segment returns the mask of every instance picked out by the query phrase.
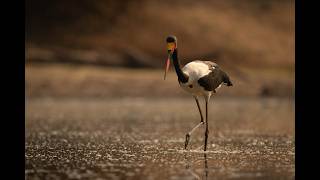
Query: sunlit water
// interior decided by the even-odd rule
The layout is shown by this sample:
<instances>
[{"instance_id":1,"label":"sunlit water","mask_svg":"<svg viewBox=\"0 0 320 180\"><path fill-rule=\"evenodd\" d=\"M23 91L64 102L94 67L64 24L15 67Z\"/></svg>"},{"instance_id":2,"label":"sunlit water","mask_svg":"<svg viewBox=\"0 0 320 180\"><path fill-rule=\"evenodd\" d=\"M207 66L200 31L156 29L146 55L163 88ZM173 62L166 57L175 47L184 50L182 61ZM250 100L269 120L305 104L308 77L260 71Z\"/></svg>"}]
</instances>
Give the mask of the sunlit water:
<instances>
[{"instance_id":1,"label":"sunlit water","mask_svg":"<svg viewBox=\"0 0 320 180\"><path fill-rule=\"evenodd\" d=\"M204 127L199 128L191 137L188 149L184 150L185 133L200 121L195 102L191 99L145 99L141 98L105 99L85 99L81 100L71 99L44 99L28 99L27 106L26 133L26 168L25 173L27 179L276 179L294 179L295 170L294 113L294 101L287 99L246 99L242 98L234 99L217 99L210 103L209 110L209 146L207 152L203 152Z\"/></svg>"}]
</instances>

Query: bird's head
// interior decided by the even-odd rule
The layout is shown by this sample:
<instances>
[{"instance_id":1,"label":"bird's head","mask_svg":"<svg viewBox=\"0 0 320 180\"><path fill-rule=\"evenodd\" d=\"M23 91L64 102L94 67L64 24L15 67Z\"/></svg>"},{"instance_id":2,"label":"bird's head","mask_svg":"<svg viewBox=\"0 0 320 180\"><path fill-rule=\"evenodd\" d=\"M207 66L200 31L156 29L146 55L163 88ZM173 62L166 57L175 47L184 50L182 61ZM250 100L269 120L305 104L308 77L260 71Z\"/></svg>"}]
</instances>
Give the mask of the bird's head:
<instances>
[{"instance_id":1,"label":"bird's head","mask_svg":"<svg viewBox=\"0 0 320 180\"><path fill-rule=\"evenodd\" d=\"M167 45L168 57L165 64L165 70L164 79L166 79L166 75L169 69L170 65L170 59L172 59L172 56L175 51L177 48L177 38L175 36L171 35L166 38Z\"/></svg>"}]
</instances>

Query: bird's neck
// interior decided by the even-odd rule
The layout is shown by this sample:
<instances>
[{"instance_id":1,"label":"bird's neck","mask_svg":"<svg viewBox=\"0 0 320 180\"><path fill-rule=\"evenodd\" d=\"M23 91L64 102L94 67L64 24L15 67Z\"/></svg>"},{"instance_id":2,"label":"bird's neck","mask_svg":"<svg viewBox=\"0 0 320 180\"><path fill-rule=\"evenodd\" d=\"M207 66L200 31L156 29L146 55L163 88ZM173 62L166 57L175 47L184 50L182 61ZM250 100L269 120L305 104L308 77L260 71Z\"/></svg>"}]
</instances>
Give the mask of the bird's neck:
<instances>
[{"instance_id":1,"label":"bird's neck","mask_svg":"<svg viewBox=\"0 0 320 180\"><path fill-rule=\"evenodd\" d=\"M188 80L188 76L185 75L181 69L181 67L180 63L178 59L178 54L177 49L175 49L172 55L172 58L176 73L178 77L178 80L183 83L186 83Z\"/></svg>"}]
</instances>

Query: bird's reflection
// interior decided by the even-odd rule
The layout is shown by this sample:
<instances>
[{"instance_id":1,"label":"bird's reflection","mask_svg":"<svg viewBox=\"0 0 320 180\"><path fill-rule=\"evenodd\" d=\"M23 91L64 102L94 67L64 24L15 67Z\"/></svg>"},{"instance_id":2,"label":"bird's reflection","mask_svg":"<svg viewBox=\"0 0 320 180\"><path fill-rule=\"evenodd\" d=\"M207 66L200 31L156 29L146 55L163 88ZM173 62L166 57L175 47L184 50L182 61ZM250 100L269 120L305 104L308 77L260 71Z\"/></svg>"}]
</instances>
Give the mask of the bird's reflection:
<instances>
[{"instance_id":1,"label":"bird's reflection","mask_svg":"<svg viewBox=\"0 0 320 180\"><path fill-rule=\"evenodd\" d=\"M208 176L208 167L207 158L207 154L204 154L204 158L205 170L205 179L207 180Z\"/></svg>"},{"instance_id":2,"label":"bird's reflection","mask_svg":"<svg viewBox=\"0 0 320 180\"><path fill-rule=\"evenodd\" d=\"M202 175L201 176L203 178L200 178L200 176L200 175L196 173L193 169L192 164L192 162L190 162L190 158L188 158L188 156L189 155L185 154L186 166L186 168L193 177L195 177L195 179L204 179L207 180L208 176L208 170L207 155L208 154L204 153L204 171Z\"/></svg>"}]
</instances>

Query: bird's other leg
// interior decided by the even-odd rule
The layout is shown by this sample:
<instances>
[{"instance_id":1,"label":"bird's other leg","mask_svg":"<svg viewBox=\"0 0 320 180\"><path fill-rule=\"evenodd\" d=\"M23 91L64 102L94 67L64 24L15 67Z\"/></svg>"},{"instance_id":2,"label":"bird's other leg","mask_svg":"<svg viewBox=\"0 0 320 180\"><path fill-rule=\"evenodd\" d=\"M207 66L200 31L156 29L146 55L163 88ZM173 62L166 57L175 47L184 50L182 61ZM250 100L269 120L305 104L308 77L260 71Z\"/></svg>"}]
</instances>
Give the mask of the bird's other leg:
<instances>
[{"instance_id":1,"label":"bird's other leg","mask_svg":"<svg viewBox=\"0 0 320 180\"><path fill-rule=\"evenodd\" d=\"M201 122L199 123L190 131L186 134L185 146L185 150L186 149L190 139L191 134L199 127L201 126L199 125L201 125L205 122Z\"/></svg>"},{"instance_id":2,"label":"bird's other leg","mask_svg":"<svg viewBox=\"0 0 320 180\"><path fill-rule=\"evenodd\" d=\"M196 96L193 98L195 98L199 112L201 117L201 121L199 122L204 123L203 118L202 112L199 104L198 98Z\"/></svg>"},{"instance_id":3,"label":"bird's other leg","mask_svg":"<svg viewBox=\"0 0 320 180\"><path fill-rule=\"evenodd\" d=\"M198 109L200 113L201 119L200 123L199 123L190 131L186 134L185 146L185 150L186 149L190 139L191 134L201 125L204 123L203 118L202 112L199 104L198 98L195 96L193 97L195 98L198 108Z\"/></svg>"},{"instance_id":4,"label":"bird's other leg","mask_svg":"<svg viewBox=\"0 0 320 180\"><path fill-rule=\"evenodd\" d=\"M207 147L208 133L209 135L208 124L208 104L210 97L209 95L205 100L206 100L206 121L205 125L206 123L205 136L205 140L204 151L206 151Z\"/></svg>"}]
</instances>

